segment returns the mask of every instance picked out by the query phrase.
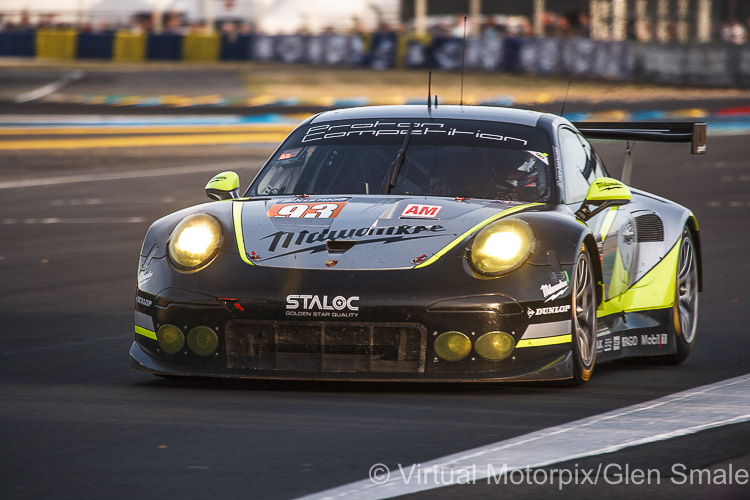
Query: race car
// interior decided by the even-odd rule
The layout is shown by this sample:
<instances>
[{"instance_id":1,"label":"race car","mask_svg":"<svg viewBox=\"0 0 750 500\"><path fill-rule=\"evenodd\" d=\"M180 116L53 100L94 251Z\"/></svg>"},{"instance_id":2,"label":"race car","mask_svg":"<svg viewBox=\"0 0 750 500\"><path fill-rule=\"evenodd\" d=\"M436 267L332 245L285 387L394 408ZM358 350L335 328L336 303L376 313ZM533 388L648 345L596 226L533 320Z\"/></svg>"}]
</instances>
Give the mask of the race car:
<instances>
[{"instance_id":1,"label":"race car","mask_svg":"<svg viewBox=\"0 0 750 500\"><path fill-rule=\"evenodd\" d=\"M510 108L430 105L374 106L323 112L304 120L277 148L242 195L236 172L220 172L204 188L211 202L173 213L156 221L147 232L140 255L135 301L135 340L130 351L131 369L168 376L377 381L500 381L563 380L577 386L589 380L597 362L650 355L676 365L687 358L695 342L701 274L701 248L698 222L691 210L612 178L587 138L635 141L690 142L694 153L705 153L705 124L688 122L652 123L572 123L560 116ZM633 148L627 147L624 176L630 176Z\"/></svg>"}]
</instances>

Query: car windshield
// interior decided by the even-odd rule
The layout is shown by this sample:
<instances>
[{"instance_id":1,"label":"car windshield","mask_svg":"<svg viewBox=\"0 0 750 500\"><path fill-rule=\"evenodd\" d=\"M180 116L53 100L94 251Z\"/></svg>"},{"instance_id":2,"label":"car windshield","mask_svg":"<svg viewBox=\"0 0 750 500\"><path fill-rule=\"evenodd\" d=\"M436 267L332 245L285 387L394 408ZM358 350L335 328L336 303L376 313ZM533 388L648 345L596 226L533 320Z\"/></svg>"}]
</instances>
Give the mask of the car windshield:
<instances>
[{"instance_id":1,"label":"car windshield","mask_svg":"<svg viewBox=\"0 0 750 500\"><path fill-rule=\"evenodd\" d=\"M475 198L517 201L548 201L550 194L550 149L548 137L542 130L522 125L483 121L461 120L410 121L405 119L363 119L310 124L299 128L289 137L261 172L248 190L249 196L357 194L376 194L387 192L393 194ZM390 186L400 152L409 136L408 144L394 183Z\"/></svg>"}]
</instances>

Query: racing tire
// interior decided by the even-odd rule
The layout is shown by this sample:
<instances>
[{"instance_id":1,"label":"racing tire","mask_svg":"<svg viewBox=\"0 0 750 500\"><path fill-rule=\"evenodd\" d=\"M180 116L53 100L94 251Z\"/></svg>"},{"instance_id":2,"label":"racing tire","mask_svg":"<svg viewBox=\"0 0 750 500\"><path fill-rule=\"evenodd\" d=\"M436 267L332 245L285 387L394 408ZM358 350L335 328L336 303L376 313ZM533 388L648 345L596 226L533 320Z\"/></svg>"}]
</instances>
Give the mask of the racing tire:
<instances>
[{"instance_id":1,"label":"racing tire","mask_svg":"<svg viewBox=\"0 0 750 500\"><path fill-rule=\"evenodd\" d=\"M672 317L671 332L675 339L676 345L676 353L661 357L660 361L666 364L676 365L682 363L689 355L695 343L696 338L698 314L698 263L694 240L690 231L686 228L683 232L681 239L676 275L675 298Z\"/></svg>"},{"instance_id":2,"label":"racing tire","mask_svg":"<svg viewBox=\"0 0 750 500\"><path fill-rule=\"evenodd\" d=\"M573 373L568 385L579 386L587 382L593 373L596 357L597 315L597 309L595 275L589 254L583 245L577 256L573 277L572 310L572 331Z\"/></svg>"}]
</instances>

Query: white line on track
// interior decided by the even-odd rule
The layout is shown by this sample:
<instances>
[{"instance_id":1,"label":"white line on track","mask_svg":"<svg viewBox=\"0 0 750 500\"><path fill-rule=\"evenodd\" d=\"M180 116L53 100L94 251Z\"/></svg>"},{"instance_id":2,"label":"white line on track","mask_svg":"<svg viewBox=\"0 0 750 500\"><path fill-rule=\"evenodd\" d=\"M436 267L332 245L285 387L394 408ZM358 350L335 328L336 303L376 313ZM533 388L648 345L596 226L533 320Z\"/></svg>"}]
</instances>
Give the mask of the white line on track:
<instances>
[{"instance_id":1,"label":"white line on track","mask_svg":"<svg viewBox=\"0 0 750 500\"><path fill-rule=\"evenodd\" d=\"M750 374L692 389L647 402L565 424L434 460L423 464L392 465L390 471L382 464L374 464L380 467L376 480L363 480L304 497L304 500L343 499L381 499L414 493L459 483L469 477L473 481L485 480L499 471L525 470L618 451L627 448L687 435L722 426L750 421ZM413 466L418 471L408 476Z\"/></svg>"},{"instance_id":2,"label":"white line on track","mask_svg":"<svg viewBox=\"0 0 750 500\"><path fill-rule=\"evenodd\" d=\"M248 162L238 161L239 162L212 163L196 166L174 167L159 169L140 170L130 171L74 175L42 178L26 179L21 180L0 182L0 190L5 189L36 187L84 182L105 181L165 176L204 172L213 172L217 173L223 170L237 168L244 168L248 166Z\"/></svg>"},{"instance_id":3,"label":"white line on track","mask_svg":"<svg viewBox=\"0 0 750 500\"><path fill-rule=\"evenodd\" d=\"M105 218L64 218L50 217L48 218L36 218L14 219L2 219L1 224L6 225L35 225L58 224L101 224L140 223L145 222L146 219L142 217Z\"/></svg>"},{"instance_id":4,"label":"white line on track","mask_svg":"<svg viewBox=\"0 0 750 500\"><path fill-rule=\"evenodd\" d=\"M29 92L19 95L15 99L15 103L23 103L37 100L42 98L59 90L66 85L72 82L83 78L84 74L82 71L78 70L66 75L54 82Z\"/></svg>"}]
</instances>

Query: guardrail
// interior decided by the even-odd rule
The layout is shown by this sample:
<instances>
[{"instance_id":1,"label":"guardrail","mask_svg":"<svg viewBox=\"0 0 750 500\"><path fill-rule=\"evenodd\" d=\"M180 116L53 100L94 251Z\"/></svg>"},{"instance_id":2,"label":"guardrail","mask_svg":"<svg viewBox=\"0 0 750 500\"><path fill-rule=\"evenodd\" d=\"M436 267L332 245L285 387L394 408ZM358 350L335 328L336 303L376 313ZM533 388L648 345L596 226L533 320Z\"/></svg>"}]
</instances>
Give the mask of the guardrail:
<instances>
[{"instance_id":1,"label":"guardrail","mask_svg":"<svg viewBox=\"0 0 750 500\"><path fill-rule=\"evenodd\" d=\"M539 75L557 75L581 78L649 82L679 85L750 88L750 45L710 44L667 44L624 42L606 42L583 39L488 37L467 39L402 36L386 33L359 35L281 35L275 36L228 34L136 34L126 31L99 33L85 33L72 30L39 29L35 31L0 32L0 56L35 57L42 59L98 59L119 62L135 62L155 60L194 61L277 61L282 63L361 67L384 69L395 67L428 68L450 71L460 70L462 53L466 69L493 72L526 72Z\"/></svg>"}]
</instances>

